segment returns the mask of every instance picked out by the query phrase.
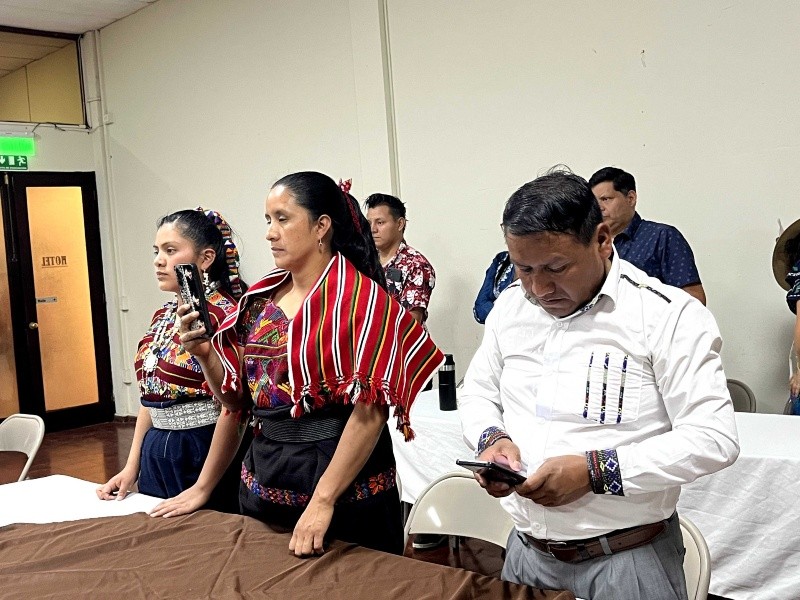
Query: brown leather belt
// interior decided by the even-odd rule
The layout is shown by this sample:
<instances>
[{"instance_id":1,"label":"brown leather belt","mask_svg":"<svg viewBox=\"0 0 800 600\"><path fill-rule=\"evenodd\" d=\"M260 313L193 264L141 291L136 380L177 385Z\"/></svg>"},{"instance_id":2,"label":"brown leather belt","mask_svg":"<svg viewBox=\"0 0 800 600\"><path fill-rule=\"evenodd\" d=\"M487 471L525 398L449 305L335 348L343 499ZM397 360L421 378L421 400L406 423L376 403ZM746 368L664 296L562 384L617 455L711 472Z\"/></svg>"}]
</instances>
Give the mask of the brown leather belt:
<instances>
[{"instance_id":1,"label":"brown leather belt","mask_svg":"<svg viewBox=\"0 0 800 600\"><path fill-rule=\"evenodd\" d=\"M664 531L667 525L666 520L655 523L615 531L602 536L581 540L572 540L568 542L561 542L549 540L539 540L527 534L521 534L522 541L545 553L549 554L558 560L569 563L577 563L594 558L612 554L642 546L648 543Z\"/></svg>"}]
</instances>

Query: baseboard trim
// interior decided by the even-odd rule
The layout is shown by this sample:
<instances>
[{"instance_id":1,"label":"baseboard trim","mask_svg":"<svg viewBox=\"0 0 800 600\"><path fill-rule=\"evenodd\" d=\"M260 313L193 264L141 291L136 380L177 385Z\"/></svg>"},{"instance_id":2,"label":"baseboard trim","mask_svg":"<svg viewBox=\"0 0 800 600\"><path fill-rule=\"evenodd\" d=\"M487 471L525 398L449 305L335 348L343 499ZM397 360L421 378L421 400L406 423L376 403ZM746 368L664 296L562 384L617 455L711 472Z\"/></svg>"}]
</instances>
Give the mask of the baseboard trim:
<instances>
[{"instance_id":1,"label":"baseboard trim","mask_svg":"<svg viewBox=\"0 0 800 600\"><path fill-rule=\"evenodd\" d=\"M119 423L128 423L135 422L137 417L130 415L115 415L112 422Z\"/></svg>"}]
</instances>

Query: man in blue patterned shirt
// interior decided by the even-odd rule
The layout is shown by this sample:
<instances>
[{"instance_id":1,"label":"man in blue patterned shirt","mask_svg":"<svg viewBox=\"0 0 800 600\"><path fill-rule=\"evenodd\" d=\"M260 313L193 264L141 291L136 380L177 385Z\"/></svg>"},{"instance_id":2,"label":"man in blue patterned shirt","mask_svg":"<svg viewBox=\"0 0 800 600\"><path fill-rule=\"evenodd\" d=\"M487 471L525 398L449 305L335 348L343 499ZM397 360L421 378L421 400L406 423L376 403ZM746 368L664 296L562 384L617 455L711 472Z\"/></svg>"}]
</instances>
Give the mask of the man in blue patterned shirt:
<instances>
[{"instance_id":1,"label":"man in blue patterned shirt","mask_svg":"<svg viewBox=\"0 0 800 600\"><path fill-rule=\"evenodd\" d=\"M602 211L604 222L608 224L614 239L614 246L617 254L643 271L669 285L681 288L706 305L706 298L691 248L681 233L674 226L642 219L636 211L637 194L634 176L616 167L604 167L591 176L589 183Z\"/></svg>"}]
</instances>

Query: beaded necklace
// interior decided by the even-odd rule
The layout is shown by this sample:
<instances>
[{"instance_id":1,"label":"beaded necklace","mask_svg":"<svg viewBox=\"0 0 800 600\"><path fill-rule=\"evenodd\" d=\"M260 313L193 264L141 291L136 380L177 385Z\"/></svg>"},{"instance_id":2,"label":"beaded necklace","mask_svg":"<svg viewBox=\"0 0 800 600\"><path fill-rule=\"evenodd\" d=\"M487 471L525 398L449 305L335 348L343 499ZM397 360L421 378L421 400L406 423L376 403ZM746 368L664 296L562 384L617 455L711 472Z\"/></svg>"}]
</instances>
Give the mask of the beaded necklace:
<instances>
[{"instance_id":1,"label":"beaded necklace","mask_svg":"<svg viewBox=\"0 0 800 600\"><path fill-rule=\"evenodd\" d=\"M143 368L146 373L151 374L154 372L158 364L159 359L164 357L169 346L169 342L173 339L175 333L176 325L175 319L177 306L177 302L174 301L167 304L165 312L162 314L154 332L151 342L147 344L146 353L143 362Z\"/></svg>"},{"instance_id":2,"label":"beaded necklace","mask_svg":"<svg viewBox=\"0 0 800 600\"><path fill-rule=\"evenodd\" d=\"M152 376L156 369L159 359L163 359L166 355L169 349L170 343L174 337L177 325L176 324L177 297L176 300L167 304L165 312L163 313L155 330L151 341L147 346L146 352L143 362L143 369L148 375ZM219 286L219 282L210 282L205 285L205 291L206 301L214 293Z\"/></svg>"}]
</instances>

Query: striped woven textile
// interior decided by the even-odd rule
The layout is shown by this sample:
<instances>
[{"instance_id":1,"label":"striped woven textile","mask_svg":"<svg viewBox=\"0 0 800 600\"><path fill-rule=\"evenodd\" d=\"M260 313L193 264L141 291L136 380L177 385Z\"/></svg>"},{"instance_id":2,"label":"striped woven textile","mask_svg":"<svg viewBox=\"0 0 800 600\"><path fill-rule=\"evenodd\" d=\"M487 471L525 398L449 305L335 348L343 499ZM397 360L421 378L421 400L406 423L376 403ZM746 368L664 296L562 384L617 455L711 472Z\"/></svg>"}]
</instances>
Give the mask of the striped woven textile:
<instances>
[{"instance_id":1,"label":"striped woven textile","mask_svg":"<svg viewBox=\"0 0 800 600\"><path fill-rule=\"evenodd\" d=\"M372 280L359 271L338 252L330 261L291 322L288 335L289 379L292 385L292 417L296 418L329 402L366 402L393 405L398 427L407 441L414 437L409 420L409 411L415 398L444 361L444 356L430 338L428 332L406 311ZM240 385L240 368L235 325L249 298L275 289L289 277L289 272L276 269L254 284L240 300L237 312L228 315L211 341L225 369L221 391L237 390Z\"/></svg>"}]
</instances>

